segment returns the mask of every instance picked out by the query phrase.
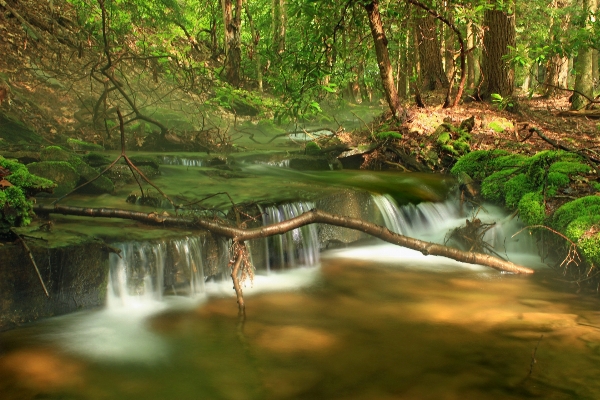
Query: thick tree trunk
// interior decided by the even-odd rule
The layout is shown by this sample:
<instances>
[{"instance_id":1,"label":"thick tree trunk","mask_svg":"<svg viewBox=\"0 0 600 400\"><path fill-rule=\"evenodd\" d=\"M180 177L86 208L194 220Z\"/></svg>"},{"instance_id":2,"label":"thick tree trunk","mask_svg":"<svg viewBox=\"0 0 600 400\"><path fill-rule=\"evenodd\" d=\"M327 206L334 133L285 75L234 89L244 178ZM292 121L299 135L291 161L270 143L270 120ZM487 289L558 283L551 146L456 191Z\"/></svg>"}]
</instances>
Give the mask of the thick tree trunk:
<instances>
[{"instance_id":1,"label":"thick tree trunk","mask_svg":"<svg viewBox=\"0 0 600 400\"><path fill-rule=\"evenodd\" d=\"M563 93L560 88L566 89L568 87L567 83L568 69L568 58L559 54L555 54L548 58L546 65L546 72L544 82L544 92L543 97L548 98L552 98ZM549 42L556 42L558 35L569 28L570 20L570 15L566 14L563 18L552 18L550 31L553 32ZM552 7L558 9L568 6L568 1L559 0L553 2Z\"/></svg>"},{"instance_id":2,"label":"thick tree trunk","mask_svg":"<svg viewBox=\"0 0 600 400\"><path fill-rule=\"evenodd\" d=\"M437 36L436 25L437 19L428 12L424 17L418 18L418 25L419 54L421 65L421 76L422 88L425 90L433 90L441 88L446 88L450 85L448 79L444 71L440 45Z\"/></svg>"},{"instance_id":3,"label":"thick tree trunk","mask_svg":"<svg viewBox=\"0 0 600 400\"><path fill-rule=\"evenodd\" d=\"M514 88L514 70L511 66L509 61L502 58L509 54L509 47L516 47L515 14L509 14L505 11L499 10L486 10L484 16L484 25L487 29L484 36L484 49L481 74L482 81L480 96L483 100L489 98L491 94L496 93L502 96L512 96Z\"/></svg>"},{"instance_id":4,"label":"thick tree trunk","mask_svg":"<svg viewBox=\"0 0 600 400\"><path fill-rule=\"evenodd\" d=\"M590 46L579 50L575 65L576 76L574 88L575 92L572 97L571 110L579 110L585 107L588 103L588 99L593 99L594 95L593 90L593 57L594 51ZM583 11L591 14L595 13L597 4L595 0L583 0ZM590 27L592 23L591 16L586 19L585 26L579 28L585 29Z\"/></svg>"},{"instance_id":5,"label":"thick tree trunk","mask_svg":"<svg viewBox=\"0 0 600 400\"><path fill-rule=\"evenodd\" d=\"M235 11L233 8L232 0L222 0L225 35L226 63L225 72L226 70L226 79L233 87L240 87L241 49L241 22L242 0L236 0Z\"/></svg>"},{"instance_id":6,"label":"thick tree trunk","mask_svg":"<svg viewBox=\"0 0 600 400\"><path fill-rule=\"evenodd\" d=\"M361 231L390 243L418 251L425 255L434 255L447 257L462 262L487 266L498 270L516 273L531 274L533 270L515 264L490 255L472 252L467 252L445 246L408 237L395 233L384 227L359 219L331 214L318 210L312 210L304 213L297 217L276 224L250 229L236 228L214 220L185 218L186 217L162 215L157 213L146 213L134 211L104 208L100 209L57 205L34 205L34 211L39 214L45 214L56 213L60 214L93 217L124 218L167 227L174 226L207 230L215 234L229 238L238 244L249 240L268 237L286 232L313 223L321 223L348 228Z\"/></svg>"},{"instance_id":7,"label":"thick tree trunk","mask_svg":"<svg viewBox=\"0 0 600 400\"><path fill-rule=\"evenodd\" d=\"M387 102L394 117L398 119L400 111L400 105L396 87L394 83L393 71L389 57L388 48L388 41L385 34L379 11L379 3L377 0L363 5L367 13L371 31L375 46L379 69L383 87Z\"/></svg>"}]
</instances>

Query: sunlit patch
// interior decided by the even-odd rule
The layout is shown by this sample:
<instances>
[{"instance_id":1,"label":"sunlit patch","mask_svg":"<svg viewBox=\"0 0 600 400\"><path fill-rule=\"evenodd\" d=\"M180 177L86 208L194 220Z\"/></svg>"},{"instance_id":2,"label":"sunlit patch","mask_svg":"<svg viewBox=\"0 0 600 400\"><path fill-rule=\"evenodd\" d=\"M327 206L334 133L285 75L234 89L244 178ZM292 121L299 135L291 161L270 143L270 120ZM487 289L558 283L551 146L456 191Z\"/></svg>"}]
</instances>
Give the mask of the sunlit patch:
<instances>
[{"instance_id":1,"label":"sunlit patch","mask_svg":"<svg viewBox=\"0 0 600 400\"><path fill-rule=\"evenodd\" d=\"M317 352L331 349L337 342L336 338L332 334L318 329L295 325L268 327L270 326L255 326L247 331L251 341L263 349L277 353L288 354L310 352Z\"/></svg>"},{"instance_id":2,"label":"sunlit patch","mask_svg":"<svg viewBox=\"0 0 600 400\"><path fill-rule=\"evenodd\" d=\"M40 350L32 349L30 350L21 350L4 355L0 360L0 371L2 376L13 376L17 385L40 390L54 390L69 386L75 386L83 383L83 376L84 369L81 364L64 358L45 350Z\"/></svg>"}]
</instances>

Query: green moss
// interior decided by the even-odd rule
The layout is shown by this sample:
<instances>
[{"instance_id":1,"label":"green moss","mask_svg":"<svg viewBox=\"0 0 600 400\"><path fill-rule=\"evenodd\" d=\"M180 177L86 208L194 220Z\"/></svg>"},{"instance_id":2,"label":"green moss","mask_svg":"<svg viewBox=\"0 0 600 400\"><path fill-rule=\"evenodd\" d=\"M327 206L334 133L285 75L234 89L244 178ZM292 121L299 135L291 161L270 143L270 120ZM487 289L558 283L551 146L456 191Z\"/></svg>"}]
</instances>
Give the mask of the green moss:
<instances>
[{"instance_id":1,"label":"green moss","mask_svg":"<svg viewBox=\"0 0 600 400\"><path fill-rule=\"evenodd\" d=\"M530 192L535 191L535 187L530 186L529 178L525 174L521 173L511 178L506 182L504 186L505 196L505 202L506 206L512 209L516 208L519 203L521 199L526 193Z\"/></svg>"},{"instance_id":2,"label":"green moss","mask_svg":"<svg viewBox=\"0 0 600 400\"><path fill-rule=\"evenodd\" d=\"M76 151L100 151L104 150L103 146L97 144L91 143L76 139L70 138L66 140L68 145L72 149Z\"/></svg>"},{"instance_id":3,"label":"green moss","mask_svg":"<svg viewBox=\"0 0 600 400\"><path fill-rule=\"evenodd\" d=\"M519 214L524 223L528 225L543 225L546 217L542 194L534 192L529 192L524 195L519 202L518 205Z\"/></svg>"},{"instance_id":4,"label":"green moss","mask_svg":"<svg viewBox=\"0 0 600 400\"><path fill-rule=\"evenodd\" d=\"M450 172L454 175L458 175L462 172L467 174L473 179L477 181L481 181L496 169L490 170L489 165L497 158L508 155L509 153L503 150L494 150L490 151L478 150L469 153L461 157L453 167Z\"/></svg>"},{"instance_id":5,"label":"green moss","mask_svg":"<svg viewBox=\"0 0 600 400\"><path fill-rule=\"evenodd\" d=\"M559 161L552 164L549 169L549 173L556 172L561 173L567 175L584 174L590 172L590 167L587 165L579 162L567 161Z\"/></svg>"},{"instance_id":6,"label":"green moss","mask_svg":"<svg viewBox=\"0 0 600 400\"><path fill-rule=\"evenodd\" d=\"M441 146L442 146L448 143L451 139L451 137L450 132L445 131L439 135L437 139L437 144Z\"/></svg>"},{"instance_id":7,"label":"green moss","mask_svg":"<svg viewBox=\"0 0 600 400\"><path fill-rule=\"evenodd\" d=\"M498 203L503 203L505 196L505 184L517 173L518 169L516 168L509 168L511 169L506 169L495 172L483 180L481 187L481 195L487 200Z\"/></svg>"},{"instance_id":8,"label":"green moss","mask_svg":"<svg viewBox=\"0 0 600 400\"><path fill-rule=\"evenodd\" d=\"M377 135L378 139L382 141L384 140L393 139L402 139L402 135L398 132L394 131L384 131L382 132L378 132Z\"/></svg>"},{"instance_id":9,"label":"green moss","mask_svg":"<svg viewBox=\"0 0 600 400\"><path fill-rule=\"evenodd\" d=\"M306 142L306 152L310 154L314 154L319 152L321 149L321 147L315 142L310 141L312 142Z\"/></svg>"},{"instance_id":10,"label":"green moss","mask_svg":"<svg viewBox=\"0 0 600 400\"><path fill-rule=\"evenodd\" d=\"M560 207L554 214L552 220L552 226L563 233L568 225L573 221L579 218L595 218L596 216L600 217L600 196L587 196L567 203Z\"/></svg>"},{"instance_id":11,"label":"green moss","mask_svg":"<svg viewBox=\"0 0 600 400\"><path fill-rule=\"evenodd\" d=\"M566 236L577 244L581 254L590 262L597 265L600 264L600 230L598 230L598 225L600 222L600 215L596 215L592 216L585 216L577 218L568 225L565 232Z\"/></svg>"}]
</instances>

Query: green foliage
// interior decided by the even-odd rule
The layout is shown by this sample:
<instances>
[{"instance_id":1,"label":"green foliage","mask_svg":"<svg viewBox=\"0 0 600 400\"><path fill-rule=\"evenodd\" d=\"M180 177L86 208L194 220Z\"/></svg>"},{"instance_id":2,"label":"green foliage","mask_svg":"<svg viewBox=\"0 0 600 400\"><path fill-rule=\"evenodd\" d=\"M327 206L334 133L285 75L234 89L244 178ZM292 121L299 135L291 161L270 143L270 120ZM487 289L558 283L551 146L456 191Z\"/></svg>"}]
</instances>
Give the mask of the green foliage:
<instances>
[{"instance_id":1,"label":"green foliage","mask_svg":"<svg viewBox=\"0 0 600 400\"><path fill-rule=\"evenodd\" d=\"M507 108L511 108L514 106L514 102L512 98L510 97L504 97L497 93L492 93L491 96L491 100L493 104L495 104L497 108L501 111Z\"/></svg>"},{"instance_id":2,"label":"green foliage","mask_svg":"<svg viewBox=\"0 0 600 400\"><path fill-rule=\"evenodd\" d=\"M523 195L518 204L518 209L520 217L526 225L540 225L544 224L546 216L545 212L545 208L542 195L537 192L530 192Z\"/></svg>"}]
</instances>

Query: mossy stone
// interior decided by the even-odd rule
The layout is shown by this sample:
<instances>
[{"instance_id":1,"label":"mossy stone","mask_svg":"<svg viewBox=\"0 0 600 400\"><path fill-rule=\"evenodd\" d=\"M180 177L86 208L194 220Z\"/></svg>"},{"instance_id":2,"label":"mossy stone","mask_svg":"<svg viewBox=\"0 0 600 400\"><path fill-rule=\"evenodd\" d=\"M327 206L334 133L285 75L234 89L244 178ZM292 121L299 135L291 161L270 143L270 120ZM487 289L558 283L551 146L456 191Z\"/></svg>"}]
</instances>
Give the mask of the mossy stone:
<instances>
[{"instance_id":1,"label":"mossy stone","mask_svg":"<svg viewBox=\"0 0 600 400\"><path fill-rule=\"evenodd\" d=\"M42 162L32 163L27 165L27 169L31 173L50 180L57 184L57 186L54 190L54 194L60 196L69 192L74 189L79 181L80 176L71 164L65 161L40 161Z\"/></svg>"},{"instance_id":2,"label":"mossy stone","mask_svg":"<svg viewBox=\"0 0 600 400\"><path fill-rule=\"evenodd\" d=\"M67 140L67 145L74 151L103 151L104 147L100 145L83 141L76 139L70 138L68 139Z\"/></svg>"},{"instance_id":3,"label":"mossy stone","mask_svg":"<svg viewBox=\"0 0 600 400\"><path fill-rule=\"evenodd\" d=\"M49 146L42 150L40 157L40 161L64 161L69 162L72 156L72 154L58 146Z\"/></svg>"}]
</instances>

